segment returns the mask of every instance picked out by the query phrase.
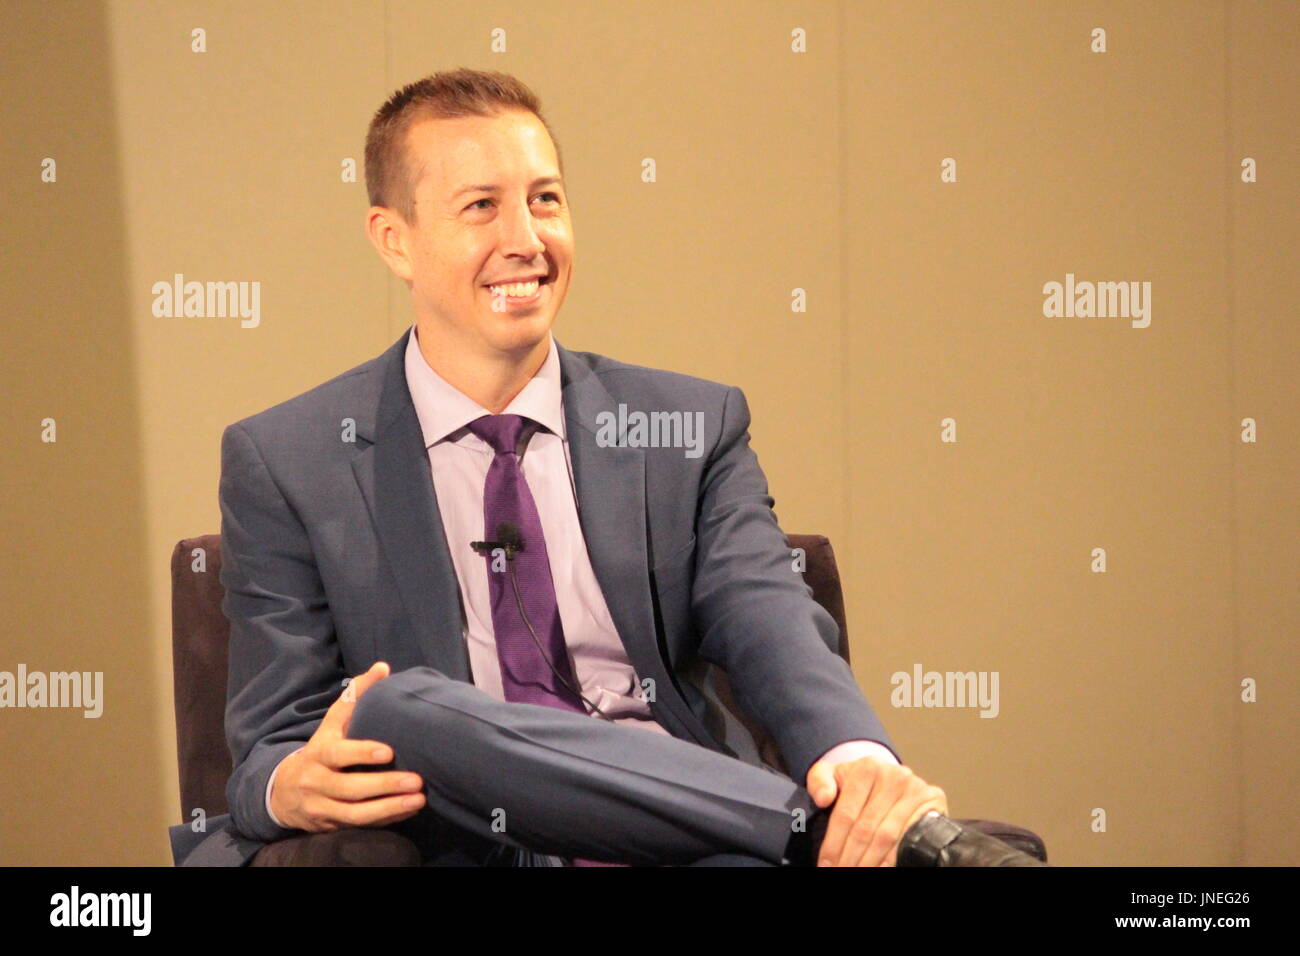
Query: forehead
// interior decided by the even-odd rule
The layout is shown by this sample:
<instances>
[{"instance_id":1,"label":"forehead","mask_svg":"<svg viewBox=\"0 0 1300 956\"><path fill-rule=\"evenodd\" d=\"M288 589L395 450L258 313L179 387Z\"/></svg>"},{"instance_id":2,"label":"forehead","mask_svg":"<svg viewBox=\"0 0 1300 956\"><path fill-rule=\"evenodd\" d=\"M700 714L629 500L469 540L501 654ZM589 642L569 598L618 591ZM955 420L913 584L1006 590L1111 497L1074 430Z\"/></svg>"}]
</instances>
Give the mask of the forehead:
<instances>
[{"instance_id":1,"label":"forehead","mask_svg":"<svg viewBox=\"0 0 1300 956\"><path fill-rule=\"evenodd\" d=\"M525 111L509 111L486 117L471 116L446 119L423 119L412 124L407 135L407 149L417 191L444 198L464 185L479 183L507 185L513 180L529 181L540 175L558 175L556 152L549 135L537 116Z\"/></svg>"}]
</instances>

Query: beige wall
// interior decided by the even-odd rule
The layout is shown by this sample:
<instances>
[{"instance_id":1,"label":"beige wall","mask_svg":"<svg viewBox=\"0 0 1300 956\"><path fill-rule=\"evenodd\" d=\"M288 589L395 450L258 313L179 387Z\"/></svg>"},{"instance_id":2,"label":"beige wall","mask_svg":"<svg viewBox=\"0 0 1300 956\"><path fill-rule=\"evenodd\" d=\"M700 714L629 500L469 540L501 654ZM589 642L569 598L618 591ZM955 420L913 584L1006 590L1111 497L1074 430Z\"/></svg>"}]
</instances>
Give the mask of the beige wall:
<instances>
[{"instance_id":1,"label":"beige wall","mask_svg":"<svg viewBox=\"0 0 1300 956\"><path fill-rule=\"evenodd\" d=\"M563 144L578 247L575 283L555 330L564 345L741 385L754 413L753 437L786 530L828 533L842 562L856 675L910 763L947 790L954 815L1002 818L1040 831L1057 862L1072 864L1291 864L1300 839L1275 823L1296 813L1298 449L1296 273L1300 7L1291 2L845 3L6 3L1 33L5 374L0 669L104 671L105 713L0 709L0 863L169 863L165 826L180 821L171 696L169 553L178 538L215 530L221 428L376 355L410 323L405 287L389 277L363 237L364 184L340 181L341 162L360 158L367 119L393 88L429 72L462 65L511 71L535 87ZM154 318L151 285L180 271L190 279L260 281L262 320ZM999 672L1001 713L890 707L891 673L924 669ZM1043 285L1065 278L1152 282L1152 322L1043 316ZM1092 28L1106 28L1108 52L1089 52ZM1258 420L1258 443L1240 442L1244 417ZM1258 161L1258 183L1240 182L1240 161ZM1240 701L1242 679L1258 681L1258 703ZM57 183L39 181L44 157L57 160ZM39 440L44 417L57 420L57 443ZM790 52L792 29L807 31L807 53ZM207 53L189 51L193 28L206 30ZM956 159L957 182L939 181L944 157ZM657 182L640 181L642 158L656 160ZM1090 570L1092 548L1106 549L1106 573ZM506 30L507 52L488 49L495 27ZM794 288L807 291L807 312L790 310ZM957 442L941 442L942 419L955 420Z\"/></svg>"}]
</instances>

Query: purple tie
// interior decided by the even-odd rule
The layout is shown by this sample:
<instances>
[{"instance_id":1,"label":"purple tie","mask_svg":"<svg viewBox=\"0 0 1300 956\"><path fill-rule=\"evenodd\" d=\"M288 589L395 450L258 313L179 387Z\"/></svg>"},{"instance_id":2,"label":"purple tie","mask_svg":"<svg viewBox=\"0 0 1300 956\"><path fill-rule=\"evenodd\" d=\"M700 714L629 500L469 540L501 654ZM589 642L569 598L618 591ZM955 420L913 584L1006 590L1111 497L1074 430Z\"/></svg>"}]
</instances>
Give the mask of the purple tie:
<instances>
[{"instance_id":1,"label":"purple tie","mask_svg":"<svg viewBox=\"0 0 1300 956\"><path fill-rule=\"evenodd\" d=\"M543 534L535 503L519 464L532 435L543 426L518 414L484 415L468 425L469 430L492 447L496 453L486 478L484 494L485 541L511 544L513 525L523 548L507 559L493 546L486 555L495 639L505 700L551 706L584 714L588 713L577 694L565 687L548 666L520 613L510 575L511 564L528 620L554 666L573 689L578 687L570 666ZM573 858L572 866L621 866L613 863Z\"/></svg>"},{"instance_id":2,"label":"purple tie","mask_svg":"<svg viewBox=\"0 0 1300 956\"><path fill-rule=\"evenodd\" d=\"M584 714L588 711L572 688L579 687L570 666L541 524L532 494L519 465L531 437L542 425L517 414L486 415L468 424L468 429L496 451L487 475L484 492L485 541L507 544L518 542L520 549L491 547L484 555L487 566L495 641L505 700L551 706ZM532 627L531 633L518 608L521 601ZM565 681L561 681L547 664L547 657ZM513 585L518 584L518 600Z\"/></svg>"}]
</instances>

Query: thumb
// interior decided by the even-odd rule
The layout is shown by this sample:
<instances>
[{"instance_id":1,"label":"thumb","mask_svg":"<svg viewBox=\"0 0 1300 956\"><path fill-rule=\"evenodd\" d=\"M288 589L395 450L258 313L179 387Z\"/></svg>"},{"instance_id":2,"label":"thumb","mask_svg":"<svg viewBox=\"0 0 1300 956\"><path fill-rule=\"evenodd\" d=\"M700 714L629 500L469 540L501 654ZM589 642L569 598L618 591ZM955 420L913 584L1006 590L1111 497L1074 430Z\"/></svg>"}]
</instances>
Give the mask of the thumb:
<instances>
[{"instance_id":1,"label":"thumb","mask_svg":"<svg viewBox=\"0 0 1300 956\"><path fill-rule=\"evenodd\" d=\"M375 684L389 676L391 667L384 661L377 661L364 674L357 676L346 689L351 692L344 695L353 706L363 693Z\"/></svg>"},{"instance_id":2,"label":"thumb","mask_svg":"<svg viewBox=\"0 0 1300 956\"><path fill-rule=\"evenodd\" d=\"M825 808L834 802L838 792L838 785L834 773L834 764L823 761L818 761L812 765L807 776L806 787L818 807Z\"/></svg>"},{"instance_id":3,"label":"thumb","mask_svg":"<svg viewBox=\"0 0 1300 956\"><path fill-rule=\"evenodd\" d=\"M336 700L327 713L326 719L335 725L341 734L346 734L351 715L357 701L363 693L376 683L390 675L390 669L388 663L380 661L374 664L364 673L352 679L344 689L340 697Z\"/></svg>"}]
</instances>

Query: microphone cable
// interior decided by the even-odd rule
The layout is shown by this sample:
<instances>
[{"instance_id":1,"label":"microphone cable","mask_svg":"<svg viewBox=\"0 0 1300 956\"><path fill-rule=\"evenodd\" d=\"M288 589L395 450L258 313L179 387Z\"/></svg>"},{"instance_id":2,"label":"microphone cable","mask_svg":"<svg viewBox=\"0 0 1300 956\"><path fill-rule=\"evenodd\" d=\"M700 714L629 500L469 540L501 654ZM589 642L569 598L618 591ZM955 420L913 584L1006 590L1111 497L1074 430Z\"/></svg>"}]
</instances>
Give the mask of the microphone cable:
<instances>
[{"instance_id":1,"label":"microphone cable","mask_svg":"<svg viewBox=\"0 0 1300 956\"><path fill-rule=\"evenodd\" d=\"M514 560L516 553L524 551L524 544L516 526L508 521L498 524L497 537L501 540L493 542L471 542L471 547L480 554L489 557L492 549L501 548L505 554L513 591L520 615L545 663L562 685L600 716L612 722L612 718L571 684L556 668L537 635L526 612L517 580L517 575Z\"/></svg>"}]
</instances>

